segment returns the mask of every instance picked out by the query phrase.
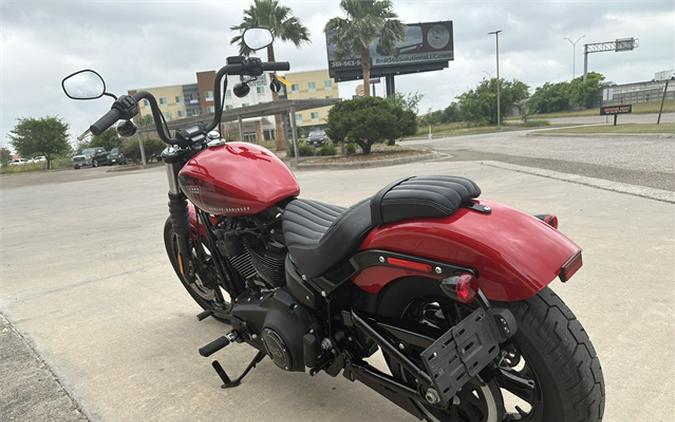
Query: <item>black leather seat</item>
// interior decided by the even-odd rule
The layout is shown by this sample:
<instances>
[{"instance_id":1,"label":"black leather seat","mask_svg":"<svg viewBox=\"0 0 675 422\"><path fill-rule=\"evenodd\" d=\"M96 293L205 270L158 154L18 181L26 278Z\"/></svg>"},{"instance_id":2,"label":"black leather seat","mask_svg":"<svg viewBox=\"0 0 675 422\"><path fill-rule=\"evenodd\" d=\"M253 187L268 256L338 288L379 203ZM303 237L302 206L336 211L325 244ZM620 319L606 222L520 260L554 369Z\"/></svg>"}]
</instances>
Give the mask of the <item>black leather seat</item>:
<instances>
[{"instance_id":1,"label":"black leather seat","mask_svg":"<svg viewBox=\"0 0 675 422\"><path fill-rule=\"evenodd\" d=\"M347 209L311 200L296 199L288 203L283 214L283 233L290 257L304 275L311 278L321 275L333 266L355 251L364 237L371 229L380 225L410 218L428 218L449 216L462 206L470 203L472 198L480 196L480 190L474 182L466 178L447 176L425 176L402 179L389 185L372 197L362 201Z\"/></svg>"}]
</instances>

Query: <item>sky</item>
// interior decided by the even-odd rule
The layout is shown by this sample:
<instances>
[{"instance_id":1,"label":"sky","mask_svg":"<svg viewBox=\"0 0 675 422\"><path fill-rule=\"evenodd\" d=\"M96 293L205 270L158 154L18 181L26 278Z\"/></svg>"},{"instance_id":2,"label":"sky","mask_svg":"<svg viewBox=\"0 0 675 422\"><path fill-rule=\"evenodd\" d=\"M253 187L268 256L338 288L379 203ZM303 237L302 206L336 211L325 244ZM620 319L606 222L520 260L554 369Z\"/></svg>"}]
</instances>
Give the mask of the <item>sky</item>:
<instances>
[{"instance_id":1,"label":"sky","mask_svg":"<svg viewBox=\"0 0 675 422\"><path fill-rule=\"evenodd\" d=\"M21 117L59 116L69 124L73 138L109 109L111 100L75 101L67 99L61 91L60 82L65 75L82 68L94 68L104 76L109 92L120 94L132 88L194 83L196 71L216 69L224 65L225 58L238 52L228 41L235 34L229 28L238 23L251 0L142 1L0 0L0 145L8 146L8 133ZM445 108L459 94L476 86L481 80L495 75L495 42L488 32L500 29L500 76L506 79L520 79L533 89L545 82L565 81L572 77L572 47L563 37L574 39L586 35L576 48L576 75L583 70L583 43L607 41L625 37L639 38L639 47L632 52L594 54L589 56L589 70L605 73L608 81L619 83L651 80L657 71L675 68L675 3L671 0L507 1L394 0L395 10L404 23L453 20L455 58L445 70L396 77L396 89L403 93L417 92L423 95L420 111ZM343 16L337 0L281 0L310 31L311 43L298 48L289 44L275 43L276 60L288 60L295 71L327 68L324 26L331 17ZM352 97L357 82L339 83L340 96L346 98Z\"/></svg>"}]
</instances>

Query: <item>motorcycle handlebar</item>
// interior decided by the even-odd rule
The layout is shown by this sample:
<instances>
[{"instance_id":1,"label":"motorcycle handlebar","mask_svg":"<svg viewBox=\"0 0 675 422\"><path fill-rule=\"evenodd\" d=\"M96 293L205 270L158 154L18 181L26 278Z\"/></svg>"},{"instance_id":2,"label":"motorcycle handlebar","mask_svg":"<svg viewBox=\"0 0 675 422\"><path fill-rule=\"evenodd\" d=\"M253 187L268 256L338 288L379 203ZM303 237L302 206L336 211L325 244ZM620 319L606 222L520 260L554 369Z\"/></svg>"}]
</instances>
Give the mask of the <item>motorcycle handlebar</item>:
<instances>
[{"instance_id":1,"label":"motorcycle handlebar","mask_svg":"<svg viewBox=\"0 0 675 422\"><path fill-rule=\"evenodd\" d=\"M102 133L109 128L114 124L120 119L120 111L114 108L110 110L90 126L89 130L92 134L97 135Z\"/></svg>"},{"instance_id":2,"label":"motorcycle handlebar","mask_svg":"<svg viewBox=\"0 0 675 422\"><path fill-rule=\"evenodd\" d=\"M265 71L286 71L290 69L290 63L286 61L282 61L284 62L266 62L262 63L262 70Z\"/></svg>"}]
</instances>

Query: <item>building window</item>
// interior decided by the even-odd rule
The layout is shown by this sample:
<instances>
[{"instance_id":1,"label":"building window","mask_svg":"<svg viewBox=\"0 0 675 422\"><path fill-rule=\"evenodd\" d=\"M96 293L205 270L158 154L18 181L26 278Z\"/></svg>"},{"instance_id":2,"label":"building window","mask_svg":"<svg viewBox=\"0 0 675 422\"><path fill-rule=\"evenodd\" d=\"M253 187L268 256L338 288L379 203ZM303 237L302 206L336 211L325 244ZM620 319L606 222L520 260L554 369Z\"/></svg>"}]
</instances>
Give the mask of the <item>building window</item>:
<instances>
[{"instance_id":1,"label":"building window","mask_svg":"<svg viewBox=\"0 0 675 422\"><path fill-rule=\"evenodd\" d=\"M319 117L319 113L317 112L311 112L311 119L314 120L318 120Z\"/></svg>"},{"instance_id":2,"label":"building window","mask_svg":"<svg viewBox=\"0 0 675 422\"><path fill-rule=\"evenodd\" d=\"M178 104L182 102L183 101L181 96L176 96L175 99L176 103Z\"/></svg>"},{"instance_id":3,"label":"building window","mask_svg":"<svg viewBox=\"0 0 675 422\"><path fill-rule=\"evenodd\" d=\"M167 97L160 97L159 100L159 104L161 105L165 105L167 101L166 98Z\"/></svg>"},{"instance_id":4,"label":"building window","mask_svg":"<svg viewBox=\"0 0 675 422\"><path fill-rule=\"evenodd\" d=\"M328 99L333 98L331 95L326 95L325 98Z\"/></svg>"},{"instance_id":5,"label":"building window","mask_svg":"<svg viewBox=\"0 0 675 422\"><path fill-rule=\"evenodd\" d=\"M183 117L183 111L179 110L175 113L177 113L177 117L179 118Z\"/></svg>"},{"instance_id":6,"label":"building window","mask_svg":"<svg viewBox=\"0 0 675 422\"><path fill-rule=\"evenodd\" d=\"M243 103L242 102L241 107L245 107L249 106L249 103Z\"/></svg>"},{"instance_id":7,"label":"building window","mask_svg":"<svg viewBox=\"0 0 675 422\"><path fill-rule=\"evenodd\" d=\"M292 84L291 87L291 91L294 93L296 93L300 91L300 87L299 84Z\"/></svg>"},{"instance_id":8,"label":"building window","mask_svg":"<svg viewBox=\"0 0 675 422\"><path fill-rule=\"evenodd\" d=\"M255 88L257 89L256 90L257 94L262 95L266 94L265 93L265 87L263 86L259 86Z\"/></svg>"},{"instance_id":9,"label":"building window","mask_svg":"<svg viewBox=\"0 0 675 422\"><path fill-rule=\"evenodd\" d=\"M302 122L302 114L300 113L296 113L295 117L296 123L298 123Z\"/></svg>"},{"instance_id":10,"label":"building window","mask_svg":"<svg viewBox=\"0 0 675 422\"><path fill-rule=\"evenodd\" d=\"M229 110L233 108L232 105L225 105L225 110Z\"/></svg>"},{"instance_id":11,"label":"building window","mask_svg":"<svg viewBox=\"0 0 675 422\"><path fill-rule=\"evenodd\" d=\"M215 107L213 106L208 106L207 108L207 112L210 113L214 113L215 111Z\"/></svg>"},{"instance_id":12,"label":"building window","mask_svg":"<svg viewBox=\"0 0 675 422\"><path fill-rule=\"evenodd\" d=\"M169 112L164 112L162 113L166 121L167 119L167 121L171 120L171 113Z\"/></svg>"},{"instance_id":13,"label":"building window","mask_svg":"<svg viewBox=\"0 0 675 422\"><path fill-rule=\"evenodd\" d=\"M205 92L205 99L208 101L212 101L213 99L213 91L209 90Z\"/></svg>"},{"instance_id":14,"label":"building window","mask_svg":"<svg viewBox=\"0 0 675 422\"><path fill-rule=\"evenodd\" d=\"M314 82L309 82L308 85L308 90L311 92L316 91L316 83Z\"/></svg>"},{"instance_id":15,"label":"building window","mask_svg":"<svg viewBox=\"0 0 675 422\"><path fill-rule=\"evenodd\" d=\"M324 88L327 89L332 89L332 80L325 80L324 83Z\"/></svg>"},{"instance_id":16,"label":"building window","mask_svg":"<svg viewBox=\"0 0 675 422\"><path fill-rule=\"evenodd\" d=\"M232 95L230 91L226 91L225 94L225 96L223 96L227 99L229 99L233 96Z\"/></svg>"}]
</instances>

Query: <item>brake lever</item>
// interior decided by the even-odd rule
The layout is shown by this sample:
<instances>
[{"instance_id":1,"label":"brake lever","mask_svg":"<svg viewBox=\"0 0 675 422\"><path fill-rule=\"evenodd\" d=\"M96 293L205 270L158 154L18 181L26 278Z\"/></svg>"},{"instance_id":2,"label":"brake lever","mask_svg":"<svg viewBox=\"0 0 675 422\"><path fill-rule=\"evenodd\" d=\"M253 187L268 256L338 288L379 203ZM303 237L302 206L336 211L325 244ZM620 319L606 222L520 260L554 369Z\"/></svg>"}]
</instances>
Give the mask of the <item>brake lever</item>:
<instances>
[{"instance_id":1,"label":"brake lever","mask_svg":"<svg viewBox=\"0 0 675 422\"><path fill-rule=\"evenodd\" d=\"M87 129L86 131L81 134L82 135L77 136L77 140L80 141L81 141L85 138L91 134L91 133L90 129Z\"/></svg>"}]
</instances>

